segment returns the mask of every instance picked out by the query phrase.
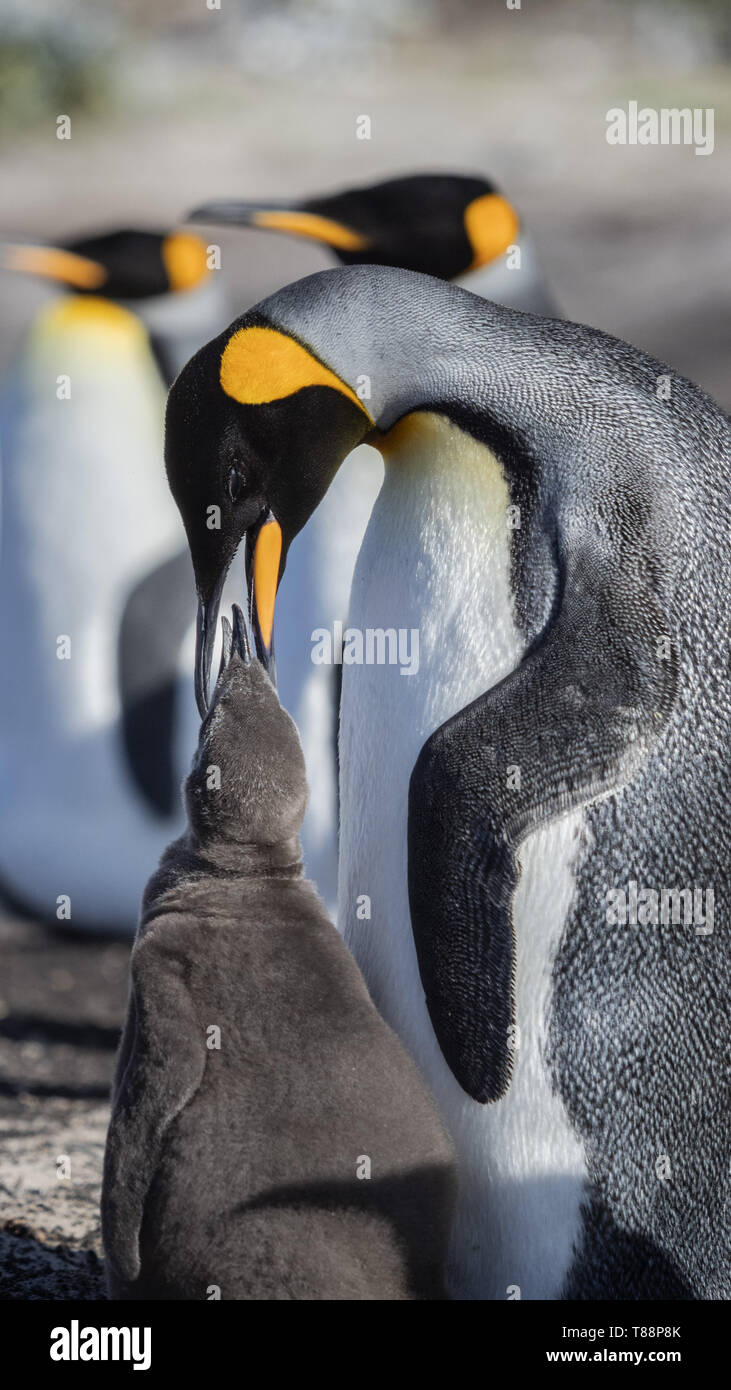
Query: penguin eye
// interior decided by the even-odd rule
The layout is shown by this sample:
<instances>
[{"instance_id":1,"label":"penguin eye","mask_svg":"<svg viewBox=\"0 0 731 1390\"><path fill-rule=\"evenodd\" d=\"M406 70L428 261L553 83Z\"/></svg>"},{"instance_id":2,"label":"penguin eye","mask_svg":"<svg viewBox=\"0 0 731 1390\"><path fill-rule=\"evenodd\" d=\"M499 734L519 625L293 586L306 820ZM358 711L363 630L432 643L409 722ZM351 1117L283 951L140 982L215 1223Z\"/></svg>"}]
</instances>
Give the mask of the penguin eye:
<instances>
[{"instance_id":1,"label":"penguin eye","mask_svg":"<svg viewBox=\"0 0 731 1390\"><path fill-rule=\"evenodd\" d=\"M238 500L242 492L244 485L244 478L237 468L231 468L228 479L228 491L231 502L234 503Z\"/></svg>"}]
</instances>

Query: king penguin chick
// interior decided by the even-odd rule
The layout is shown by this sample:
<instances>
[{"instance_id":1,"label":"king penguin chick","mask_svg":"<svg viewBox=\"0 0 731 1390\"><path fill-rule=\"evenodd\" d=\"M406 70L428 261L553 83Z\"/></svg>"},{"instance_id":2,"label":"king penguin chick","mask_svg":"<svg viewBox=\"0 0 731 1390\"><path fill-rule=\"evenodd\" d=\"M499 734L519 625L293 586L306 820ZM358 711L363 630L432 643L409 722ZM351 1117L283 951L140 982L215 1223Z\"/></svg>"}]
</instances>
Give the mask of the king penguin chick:
<instances>
[{"instance_id":1,"label":"king penguin chick","mask_svg":"<svg viewBox=\"0 0 731 1390\"><path fill-rule=\"evenodd\" d=\"M400 1042L379 1016L355 964L303 872L298 835L307 796L304 762L295 724L281 706L263 666L251 659L242 614L235 609L233 646L225 624L221 673L185 791L189 829L166 853L147 889L131 964L130 1002L118 1063L104 1169L102 1220L110 1297L126 1299L206 1299L216 1287L222 1299L435 1299L443 1296L441 1273L451 1212L453 1175L451 1150L431 1099Z\"/></svg>"},{"instance_id":2,"label":"king penguin chick","mask_svg":"<svg viewBox=\"0 0 731 1390\"><path fill-rule=\"evenodd\" d=\"M2 456L2 527L0 569L0 615L4 637L5 674L0 695L0 876L5 894L29 912L76 927L133 932L143 887L164 846L180 828L179 789L195 746L198 723L185 669L194 638L195 589L184 537L161 470L166 387L187 357L227 320L225 299L216 275L208 275L204 244L192 235L124 230L78 240L62 248L5 245L0 258L7 269L42 276L64 290L40 310L0 397Z\"/></svg>"},{"instance_id":3,"label":"king penguin chick","mask_svg":"<svg viewBox=\"0 0 731 1390\"><path fill-rule=\"evenodd\" d=\"M533 242L513 204L487 178L451 173L418 173L316 197L283 202L223 200L206 202L189 215L188 221L265 229L318 242L341 264L374 263L418 271L461 284L475 293L505 305L551 316L558 312L546 287ZM336 749L339 684L330 666L312 664L317 635L347 617L355 561L384 475L377 453L366 445L356 449L338 473L302 536L294 542L288 560L290 579L277 604L277 683L283 703L293 712L302 735L311 794L303 832L305 863L329 906L337 899L338 825ZM366 367L355 387L367 408L372 385Z\"/></svg>"}]
</instances>

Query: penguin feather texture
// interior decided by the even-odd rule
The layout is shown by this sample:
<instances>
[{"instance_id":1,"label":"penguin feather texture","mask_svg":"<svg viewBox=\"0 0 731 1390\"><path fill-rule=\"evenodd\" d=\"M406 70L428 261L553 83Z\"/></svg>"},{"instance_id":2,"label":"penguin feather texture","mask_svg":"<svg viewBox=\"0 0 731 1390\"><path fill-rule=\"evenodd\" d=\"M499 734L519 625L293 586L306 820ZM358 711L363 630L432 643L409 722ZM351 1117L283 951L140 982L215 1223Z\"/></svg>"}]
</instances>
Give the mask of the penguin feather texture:
<instances>
[{"instance_id":1,"label":"penguin feather texture","mask_svg":"<svg viewBox=\"0 0 731 1390\"><path fill-rule=\"evenodd\" d=\"M298 833L306 803L305 768L297 733L261 666L233 654L219 680L186 789L188 830L166 853L147 890L132 959L129 1008L119 1057L104 1169L102 1220L110 1296L125 1299L407 1299L444 1297L442 1271L453 1200L453 1154L434 1105L402 1045L378 1015L359 972L311 884L303 878Z\"/></svg>"}]
</instances>

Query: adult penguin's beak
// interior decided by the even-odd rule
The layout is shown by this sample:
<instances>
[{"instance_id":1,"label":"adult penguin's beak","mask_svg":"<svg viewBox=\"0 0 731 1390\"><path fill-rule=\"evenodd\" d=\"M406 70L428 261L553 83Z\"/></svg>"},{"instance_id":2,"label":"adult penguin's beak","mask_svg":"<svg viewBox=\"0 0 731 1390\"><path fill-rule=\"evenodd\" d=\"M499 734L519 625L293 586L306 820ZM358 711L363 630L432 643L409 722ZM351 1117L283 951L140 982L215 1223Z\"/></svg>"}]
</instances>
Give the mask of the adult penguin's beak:
<instances>
[{"instance_id":1,"label":"adult penguin's beak","mask_svg":"<svg viewBox=\"0 0 731 1390\"><path fill-rule=\"evenodd\" d=\"M250 619L258 657L275 684L274 642L273 633L276 596L281 574L280 570L282 555L282 530L271 510L247 535L246 572Z\"/></svg>"},{"instance_id":2,"label":"adult penguin's beak","mask_svg":"<svg viewBox=\"0 0 731 1390\"><path fill-rule=\"evenodd\" d=\"M273 514L270 510L246 532L246 556L245 563L248 609L258 657L274 682L275 678L273 630L276 595L281 572L282 548L282 530ZM210 703L210 679L221 598L228 571L226 566L206 592L199 589L195 667L195 694L200 717L205 719Z\"/></svg>"},{"instance_id":3,"label":"adult penguin's beak","mask_svg":"<svg viewBox=\"0 0 731 1390\"><path fill-rule=\"evenodd\" d=\"M224 568L213 586L206 592L199 591L196 633L195 676L195 697L201 719L205 718L208 712L210 701L210 678L221 597L228 571Z\"/></svg>"},{"instance_id":4,"label":"adult penguin's beak","mask_svg":"<svg viewBox=\"0 0 731 1390\"><path fill-rule=\"evenodd\" d=\"M101 288L108 277L107 269L98 262L59 247L18 243L0 243L0 266L4 269L53 280L74 289L92 291Z\"/></svg>"},{"instance_id":5,"label":"adult penguin's beak","mask_svg":"<svg viewBox=\"0 0 731 1390\"><path fill-rule=\"evenodd\" d=\"M226 224L250 226L279 232L320 242L342 251L361 251L367 247L368 241L363 235L341 222L306 210L301 204L270 202L265 204L240 200L223 199L211 201L196 208L187 215L186 221L216 225Z\"/></svg>"},{"instance_id":6,"label":"adult penguin's beak","mask_svg":"<svg viewBox=\"0 0 731 1390\"><path fill-rule=\"evenodd\" d=\"M222 198L211 200L198 206L185 215L185 223L204 223L214 225L221 223L236 225L262 225L258 219L267 213L286 214L296 214L299 210L297 202L289 202L270 200L265 203L237 199Z\"/></svg>"}]
</instances>

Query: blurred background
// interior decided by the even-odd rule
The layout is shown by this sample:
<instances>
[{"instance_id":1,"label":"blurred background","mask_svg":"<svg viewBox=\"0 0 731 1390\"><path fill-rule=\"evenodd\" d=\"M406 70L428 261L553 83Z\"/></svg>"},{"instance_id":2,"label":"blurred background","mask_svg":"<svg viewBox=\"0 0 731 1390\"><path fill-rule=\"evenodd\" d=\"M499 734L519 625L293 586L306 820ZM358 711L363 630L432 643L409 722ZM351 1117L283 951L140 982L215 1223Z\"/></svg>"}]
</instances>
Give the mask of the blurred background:
<instances>
[{"instance_id":1,"label":"blurred background","mask_svg":"<svg viewBox=\"0 0 731 1390\"><path fill-rule=\"evenodd\" d=\"M730 405L731 159L729 155L731 12L725 0L540 0L512 9L499 0L224 0L130 0L123 6L80 0L4 0L0 50L0 183L4 191L0 237L56 241L116 226L169 227L190 207L216 196L289 198L418 170L473 172L492 177L519 209L532 233L551 290L564 315L602 328L650 351ZM110 1079L126 993L128 942L51 930L7 910L0 923L3 956L0 1007L0 1298L102 1296L97 1208ZM216 231L235 313L287 281L332 263L322 247L254 231ZM632 100L642 105L715 109L715 150L708 158L689 147L610 147L605 139L607 109ZM0 373L10 368L34 316L53 291L41 282L0 275ZM71 140L56 139L57 115L71 117ZM371 139L356 139L356 120L370 117ZM71 1178L59 1177L59 1155L69 1157Z\"/></svg>"},{"instance_id":2,"label":"blurred background","mask_svg":"<svg viewBox=\"0 0 731 1390\"><path fill-rule=\"evenodd\" d=\"M724 0L554 0L525 0L518 11L497 0L225 0L208 10L205 0L129 0L123 7L68 0L3 0L6 15L0 65L3 116L0 175L5 192L2 234L53 238L104 225L168 225L194 204L219 193L253 198L310 194L412 170L452 169L492 175L519 207L537 242L550 284L566 316L601 327L659 355L728 404L728 290L731 266L729 161L731 10ZM321 248L258 233L221 235L223 266L239 309L296 276L330 263ZM716 146L712 157L697 157L690 147L611 147L605 142L606 110L633 99L651 106L715 108ZM5 283L1 351L6 359L44 290ZM72 116L72 140L56 140L57 114ZM372 139L356 140L356 116L371 116Z\"/></svg>"}]
</instances>

